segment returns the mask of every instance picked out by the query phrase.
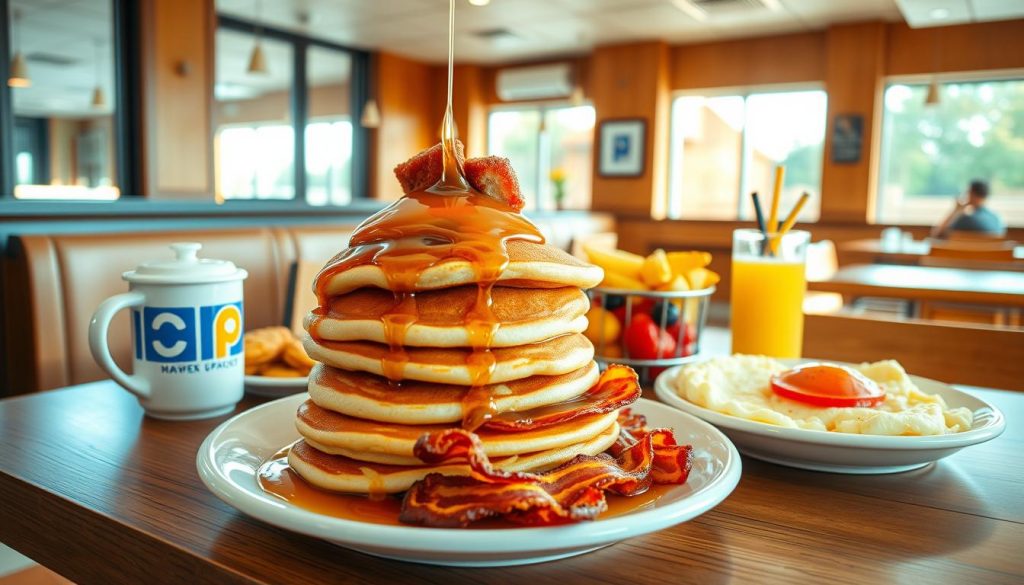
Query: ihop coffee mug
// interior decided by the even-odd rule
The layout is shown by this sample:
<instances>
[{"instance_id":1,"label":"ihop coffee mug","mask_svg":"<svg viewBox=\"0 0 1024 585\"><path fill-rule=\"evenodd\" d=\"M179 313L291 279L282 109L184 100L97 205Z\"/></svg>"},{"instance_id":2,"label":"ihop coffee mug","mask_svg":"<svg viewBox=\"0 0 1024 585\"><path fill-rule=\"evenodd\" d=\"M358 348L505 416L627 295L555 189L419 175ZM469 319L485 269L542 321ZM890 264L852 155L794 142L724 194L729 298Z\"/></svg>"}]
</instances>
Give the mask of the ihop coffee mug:
<instances>
[{"instance_id":1,"label":"ihop coffee mug","mask_svg":"<svg viewBox=\"0 0 1024 585\"><path fill-rule=\"evenodd\" d=\"M147 415L162 419L185 420L213 417L230 412L244 394L243 319L243 282L248 273L230 262L196 257L201 245L197 243L177 243L170 246L176 256L172 259L145 262L122 276L129 284L129 292L109 297L96 310L89 327L89 345L95 360L116 382L137 396ZM110 321L117 312L131 307L133 374L126 374L112 359L107 341Z\"/></svg>"}]
</instances>

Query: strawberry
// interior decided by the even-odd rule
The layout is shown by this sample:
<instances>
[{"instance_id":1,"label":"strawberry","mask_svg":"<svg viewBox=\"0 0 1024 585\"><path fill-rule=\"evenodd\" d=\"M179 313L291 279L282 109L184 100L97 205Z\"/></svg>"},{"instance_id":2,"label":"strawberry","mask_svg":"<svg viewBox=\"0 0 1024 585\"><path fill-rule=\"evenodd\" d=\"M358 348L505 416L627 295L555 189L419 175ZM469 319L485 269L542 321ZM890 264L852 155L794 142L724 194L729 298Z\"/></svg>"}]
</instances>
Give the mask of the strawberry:
<instances>
[{"instance_id":1,"label":"strawberry","mask_svg":"<svg viewBox=\"0 0 1024 585\"><path fill-rule=\"evenodd\" d=\"M649 313L653 305L653 301L646 298L636 297L632 297L631 310L631 314L633 318L642 313ZM611 311L618 318L621 323L626 323L626 304L624 302L616 308Z\"/></svg>"},{"instance_id":2,"label":"strawberry","mask_svg":"<svg viewBox=\"0 0 1024 585\"><path fill-rule=\"evenodd\" d=\"M440 179L442 171L443 145L439 143L422 151L408 160L396 166L394 172L405 194L424 190L432 186ZM456 144L457 156L461 161L464 157L464 148L462 142L457 140Z\"/></svg>"},{"instance_id":3,"label":"strawberry","mask_svg":"<svg viewBox=\"0 0 1024 585\"><path fill-rule=\"evenodd\" d=\"M517 177L509 159L493 156L469 159L465 162L464 167L465 177L473 188L490 197L503 202L515 212L521 211L525 203L521 193Z\"/></svg>"},{"instance_id":4,"label":"strawberry","mask_svg":"<svg viewBox=\"0 0 1024 585\"><path fill-rule=\"evenodd\" d=\"M681 357L692 355L694 353L696 336L695 329L691 324L678 321L676 323L667 327L666 331L673 341L680 340L682 349L681 353ZM680 327L686 327L682 332L682 337L680 337Z\"/></svg>"},{"instance_id":5,"label":"strawberry","mask_svg":"<svg viewBox=\"0 0 1024 585\"><path fill-rule=\"evenodd\" d=\"M665 331L660 329L646 313L632 315L632 320L624 335L624 341L630 358L637 359L661 359L673 357L675 352L676 346L675 340Z\"/></svg>"}]
</instances>

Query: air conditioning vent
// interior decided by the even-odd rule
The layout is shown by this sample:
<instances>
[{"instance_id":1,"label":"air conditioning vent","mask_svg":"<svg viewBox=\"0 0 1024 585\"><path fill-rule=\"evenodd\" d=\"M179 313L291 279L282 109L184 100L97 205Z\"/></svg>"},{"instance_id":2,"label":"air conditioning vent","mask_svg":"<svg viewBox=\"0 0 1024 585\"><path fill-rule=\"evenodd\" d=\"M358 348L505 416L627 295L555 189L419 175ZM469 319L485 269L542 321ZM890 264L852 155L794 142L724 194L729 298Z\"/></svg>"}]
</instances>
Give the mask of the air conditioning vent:
<instances>
[{"instance_id":1,"label":"air conditioning vent","mask_svg":"<svg viewBox=\"0 0 1024 585\"><path fill-rule=\"evenodd\" d=\"M517 35L509 29L502 27L477 31L473 33L478 38L494 42L504 42L517 39L519 35Z\"/></svg>"},{"instance_id":2,"label":"air conditioning vent","mask_svg":"<svg viewBox=\"0 0 1024 585\"><path fill-rule=\"evenodd\" d=\"M689 2L703 10L709 14L714 14L717 12L730 12L739 10L762 9L767 8L761 0L689 0Z\"/></svg>"},{"instance_id":3,"label":"air conditioning vent","mask_svg":"<svg viewBox=\"0 0 1024 585\"><path fill-rule=\"evenodd\" d=\"M558 63L558 64L511 68L503 69L498 72L496 80L496 91L500 100L507 101L550 99L567 97L571 94L573 85L572 69L569 63Z\"/></svg>"},{"instance_id":4,"label":"air conditioning vent","mask_svg":"<svg viewBox=\"0 0 1024 585\"><path fill-rule=\"evenodd\" d=\"M78 62L77 60L59 55L47 53L35 52L30 52L25 57L27 61L35 63L61 67L68 67Z\"/></svg>"}]
</instances>

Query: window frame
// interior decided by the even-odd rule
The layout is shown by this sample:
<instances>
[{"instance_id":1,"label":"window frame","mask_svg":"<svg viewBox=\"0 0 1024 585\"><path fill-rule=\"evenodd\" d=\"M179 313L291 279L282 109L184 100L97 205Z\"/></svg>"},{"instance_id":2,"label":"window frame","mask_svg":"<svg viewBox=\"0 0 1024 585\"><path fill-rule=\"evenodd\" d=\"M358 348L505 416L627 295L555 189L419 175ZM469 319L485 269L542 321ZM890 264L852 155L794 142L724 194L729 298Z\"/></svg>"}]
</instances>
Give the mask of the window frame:
<instances>
[{"instance_id":1,"label":"window frame","mask_svg":"<svg viewBox=\"0 0 1024 585\"><path fill-rule=\"evenodd\" d=\"M668 177L666 181L665 196L666 219L690 221L742 221L742 213L749 203L744 195L749 192L747 174L747 167L749 160L746 114L746 100L754 94L786 93L808 91L822 91L828 101L828 91L824 81L747 86L735 86L704 88L689 88L671 92L669 99ZM675 103L680 97L702 97L706 98L727 97L742 97L744 101L744 124L740 139L740 161L739 178L734 218L726 220L684 217L682 213L682 203L681 198L672 197L680 167L678 147L673 139L673 130L676 124L673 114ZM828 137L828 113L826 100L826 124L823 139L823 149ZM825 156L823 151L822 162L822 171L824 170Z\"/></svg>"},{"instance_id":2,"label":"window frame","mask_svg":"<svg viewBox=\"0 0 1024 585\"><path fill-rule=\"evenodd\" d=\"M538 113L541 125L545 124L545 116L549 111L587 106L594 108L593 102L586 98L582 103L574 104L567 99L558 99L556 100L545 100L502 103L493 105L487 109L487 114L485 142L488 146L488 152L490 152L491 128L491 115L496 112L513 112L534 111ZM551 168L542 173L545 166L550 166L543 160L544 150L541 140L541 132L537 131L535 140L537 173L536 196L537 208L528 211L541 213L554 211L555 207L542 206L542 185L550 183L544 179L549 176ZM551 197L549 191L544 190L543 204L547 204ZM591 153L592 163L594 162L594 149L596 145L596 134L592 139L592 149ZM595 135L598 124L595 117Z\"/></svg>"},{"instance_id":3,"label":"window frame","mask_svg":"<svg viewBox=\"0 0 1024 585\"><path fill-rule=\"evenodd\" d=\"M920 86L930 84L933 80L940 86L947 84L963 84L1008 81L1024 82L1024 68L984 70L929 74L912 74L887 76L882 79L879 114L877 163L878 171L874 180L871 205L872 211L868 220L868 225L893 225L926 226L933 225L937 218L923 219L900 218L897 223L883 218L883 209L884 191L883 186L886 149L886 117L885 94L894 85ZM1011 225L1007 222L1006 229L1016 229L1019 225Z\"/></svg>"},{"instance_id":4,"label":"window frame","mask_svg":"<svg viewBox=\"0 0 1024 585\"><path fill-rule=\"evenodd\" d=\"M140 4L133 0L109 0L111 8L111 29L113 49L114 89L116 107L113 118L115 146L115 171L120 197L141 197L141 176L142 172L140 118L141 110L140 87ZM11 19L10 0L0 0L0 92L0 201L13 201L16 182L13 142L15 122L11 92L5 81L9 78Z\"/></svg>"},{"instance_id":5,"label":"window frame","mask_svg":"<svg viewBox=\"0 0 1024 585\"><path fill-rule=\"evenodd\" d=\"M318 38L299 34L253 21L218 13L216 28L262 36L289 44L292 50L292 69L289 109L290 119L294 134L294 187L295 197L289 201L308 206L307 196L308 192L305 150L305 130L309 120L309 89L307 72L308 50L311 46L348 54L351 61L349 108L353 127L352 137L351 178L352 201L369 198L369 130L358 123L359 117L355 114L361 111L369 96L369 64L370 56L368 52ZM280 199L253 199L241 199L248 202L271 201L281 203ZM231 205L234 200L228 199L223 202ZM326 206L338 207L327 202Z\"/></svg>"}]
</instances>

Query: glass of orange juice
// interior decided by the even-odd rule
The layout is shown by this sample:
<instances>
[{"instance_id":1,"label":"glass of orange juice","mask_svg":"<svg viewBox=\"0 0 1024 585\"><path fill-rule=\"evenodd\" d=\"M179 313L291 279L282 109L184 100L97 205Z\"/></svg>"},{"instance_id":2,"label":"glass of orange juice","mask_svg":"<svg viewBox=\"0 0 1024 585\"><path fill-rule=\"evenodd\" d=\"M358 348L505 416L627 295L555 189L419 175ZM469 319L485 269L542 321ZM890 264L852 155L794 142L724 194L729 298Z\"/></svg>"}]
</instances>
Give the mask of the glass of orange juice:
<instances>
[{"instance_id":1,"label":"glass of orange juice","mask_svg":"<svg viewBox=\"0 0 1024 585\"><path fill-rule=\"evenodd\" d=\"M805 231L792 230L780 236L773 245L757 229L739 229L734 231L733 244L731 286L731 316L732 352L786 358L800 358L802 351L803 329L803 304L806 288L805 269L806 249L811 235Z\"/></svg>"}]
</instances>

